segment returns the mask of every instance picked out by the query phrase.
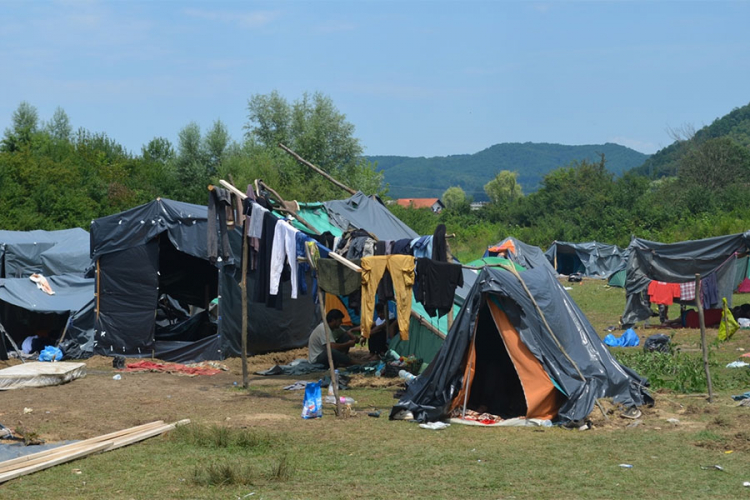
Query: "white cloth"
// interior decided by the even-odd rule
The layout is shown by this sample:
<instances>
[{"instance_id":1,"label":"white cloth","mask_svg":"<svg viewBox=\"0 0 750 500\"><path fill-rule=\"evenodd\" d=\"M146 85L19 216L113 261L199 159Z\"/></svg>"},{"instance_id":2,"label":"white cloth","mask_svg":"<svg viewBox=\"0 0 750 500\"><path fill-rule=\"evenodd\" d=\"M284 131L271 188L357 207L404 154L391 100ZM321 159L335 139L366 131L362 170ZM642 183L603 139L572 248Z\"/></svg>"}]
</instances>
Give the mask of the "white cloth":
<instances>
[{"instance_id":1,"label":"white cloth","mask_svg":"<svg viewBox=\"0 0 750 500\"><path fill-rule=\"evenodd\" d=\"M36 335L32 336L27 336L23 341L21 349L24 354L31 354L32 352L32 344L34 339L40 338Z\"/></svg>"},{"instance_id":2,"label":"white cloth","mask_svg":"<svg viewBox=\"0 0 750 500\"><path fill-rule=\"evenodd\" d=\"M260 238L262 234L262 230L264 213L269 211L257 203L253 203L252 207L250 223L248 230L248 237Z\"/></svg>"},{"instance_id":3,"label":"white cloth","mask_svg":"<svg viewBox=\"0 0 750 500\"><path fill-rule=\"evenodd\" d=\"M326 334L324 325L322 321L313 331L310 336L308 342L308 360L313 364L318 356L326 350Z\"/></svg>"},{"instance_id":4,"label":"white cloth","mask_svg":"<svg viewBox=\"0 0 750 500\"><path fill-rule=\"evenodd\" d=\"M294 228L288 223L280 219L276 224L276 228L272 245L269 295L278 295L281 276L283 270L285 259L288 259L290 268L291 298L297 299L298 287L297 275L298 268L296 260L296 234L298 230Z\"/></svg>"}]
</instances>

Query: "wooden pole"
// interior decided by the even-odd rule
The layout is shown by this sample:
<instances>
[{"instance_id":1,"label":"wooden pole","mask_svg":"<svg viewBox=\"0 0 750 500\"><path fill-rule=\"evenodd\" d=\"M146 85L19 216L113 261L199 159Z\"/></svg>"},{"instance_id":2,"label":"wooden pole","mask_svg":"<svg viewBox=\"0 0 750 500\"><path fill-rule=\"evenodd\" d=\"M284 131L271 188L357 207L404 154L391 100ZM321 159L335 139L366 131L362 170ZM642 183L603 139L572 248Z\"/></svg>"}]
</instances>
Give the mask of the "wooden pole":
<instances>
[{"instance_id":1,"label":"wooden pole","mask_svg":"<svg viewBox=\"0 0 750 500\"><path fill-rule=\"evenodd\" d=\"M56 344L56 347L60 347L59 346L64 339L70 323L72 317L72 313L69 313L69 315L62 333Z\"/></svg>"},{"instance_id":2,"label":"wooden pole","mask_svg":"<svg viewBox=\"0 0 750 500\"><path fill-rule=\"evenodd\" d=\"M343 184L328 174L318 167L309 162L305 160L292 150L283 144L279 142L278 146L293 157L299 162L308 167L324 177L338 187L346 191L352 195L356 194L356 191Z\"/></svg>"},{"instance_id":3,"label":"wooden pole","mask_svg":"<svg viewBox=\"0 0 750 500\"><path fill-rule=\"evenodd\" d=\"M336 416L342 416L341 403L338 394L338 381L335 372L330 342L331 342L331 333L326 318L324 299L320 286L318 286L317 292L321 316L326 336L326 346L331 382L334 394L336 405ZM308 247L305 243L305 250L308 261L313 269L315 269L315 265Z\"/></svg>"},{"instance_id":4,"label":"wooden pole","mask_svg":"<svg viewBox=\"0 0 750 500\"><path fill-rule=\"evenodd\" d=\"M0 322L0 329L9 341L11 345L12 346L21 362L25 364L27 362L23 359L22 354L17 345L13 339L10 335L5 329L3 325Z\"/></svg>"},{"instance_id":5,"label":"wooden pole","mask_svg":"<svg viewBox=\"0 0 750 500\"><path fill-rule=\"evenodd\" d=\"M241 355L242 365L243 388L247 389L249 384L248 379L247 350L248 320L248 302L247 283L248 261L248 239L246 233L246 218L242 226L242 249L241 264L242 274L240 284L241 291L242 309L241 331L242 349Z\"/></svg>"},{"instance_id":6,"label":"wooden pole","mask_svg":"<svg viewBox=\"0 0 750 500\"><path fill-rule=\"evenodd\" d=\"M712 380L710 374L708 355L708 347L706 341L704 313L701 295L701 278L700 274L695 274L695 298L698 311L699 321L701 336L701 342L704 368L707 381L708 399L709 403L713 403L713 397Z\"/></svg>"}]
</instances>

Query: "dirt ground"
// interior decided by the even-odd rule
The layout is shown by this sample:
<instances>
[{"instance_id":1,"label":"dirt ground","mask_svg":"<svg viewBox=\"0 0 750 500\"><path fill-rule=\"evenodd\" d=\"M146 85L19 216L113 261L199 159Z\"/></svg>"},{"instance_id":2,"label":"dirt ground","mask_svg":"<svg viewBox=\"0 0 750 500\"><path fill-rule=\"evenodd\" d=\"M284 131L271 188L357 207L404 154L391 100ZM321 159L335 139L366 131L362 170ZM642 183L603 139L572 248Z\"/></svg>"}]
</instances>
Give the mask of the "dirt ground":
<instances>
[{"instance_id":1,"label":"dirt ground","mask_svg":"<svg viewBox=\"0 0 750 500\"><path fill-rule=\"evenodd\" d=\"M300 379L314 380L326 374L312 374L301 377L255 375L254 372L308 356L305 348L249 358L250 393L235 388L242 385L241 359L235 358L221 362L228 370L212 376L187 376L170 373L145 372L116 372L112 366L112 358L99 356L86 360L87 373L85 377L60 386L0 392L0 423L12 429L35 433L46 441L85 439L156 420L171 422L187 418L195 422L211 425L218 424L234 427L283 427L284 422L292 425L299 417L302 395L299 391L284 391L280 389ZM643 417L636 423L619 417L619 410L606 400L602 400L602 410L595 408L589 417L595 428L603 430L631 427L660 430L679 429L699 430L712 425L721 426L721 418L711 416L721 409L705 404L705 395L657 395L657 405L653 408L643 408ZM397 379L386 379L355 374L350 383L351 388L392 387L395 391L402 383ZM743 428L750 428L750 411L742 416L745 420ZM20 362L13 360L0 363L0 369ZM367 351L356 351L353 356L363 358ZM118 373L122 376L119 381L112 378ZM367 411L366 406L354 409Z\"/></svg>"},{"instance_id":2,"label":"dirt ground","mask_svg":"<svg viewBox=\"0 0 750 500\"><path fill-rule=\"evenodd\" d=\"M299 380L315 380L327 374L323 373L296 377L288 376L260 376L253 373L308 356L307 348L279 353L274 353L248 358L250 393L238 389L242 387L242 367L240 358L233 358L218 362L229 370L210 376L189 376L173 373L116 371L112 365L113 358L98 356L85 360L87 372L86 376L63 385L19 390L0 391L0 424L12 429L25 429L48 441L84 439L156 420L171 422L187 418L194 422L240 427L277 425L281 421L299 419L302 396L301 391L284 391L280 389ZM356 375L351 379L350 388L393 386L395 390L400 384L399 379L383 379L370 376ZM17 360L0 361L0 369L21 363ZM352 352L355 360L364 360L367 350ZM127 358L126 364L140 360ZM112 379L119 372L121 380Z\"/></svg>"}]
</instances>

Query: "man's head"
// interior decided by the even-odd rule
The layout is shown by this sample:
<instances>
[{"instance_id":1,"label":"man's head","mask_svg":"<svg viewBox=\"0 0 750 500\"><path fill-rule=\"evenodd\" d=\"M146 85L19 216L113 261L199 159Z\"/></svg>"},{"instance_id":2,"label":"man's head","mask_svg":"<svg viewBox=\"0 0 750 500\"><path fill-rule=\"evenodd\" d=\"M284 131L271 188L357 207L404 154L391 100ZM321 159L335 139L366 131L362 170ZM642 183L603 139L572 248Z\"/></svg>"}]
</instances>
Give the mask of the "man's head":
<instances>
[{"instance_id":1,"label":"man's head","mask_svg":"<svg viewBox=\"0 0 750 500\"><path fill-rule=\"evenodd\" d=\"M344 316L343 312L338 309L333 309L326 314L326 320L330 328L334 329L340 327L342 323Z\"/></svg>"},{"instance_id":2,"label":"man's head","mask_svg":"<svg viewBox=\"0 0 750 500\"><path fill-rule=\"evenodd\" d=\"M375 309L377 316L381 319L385 319L386 315L386 307L385 303L380 302L376 304Z\"/></svg>"}]
</instances>

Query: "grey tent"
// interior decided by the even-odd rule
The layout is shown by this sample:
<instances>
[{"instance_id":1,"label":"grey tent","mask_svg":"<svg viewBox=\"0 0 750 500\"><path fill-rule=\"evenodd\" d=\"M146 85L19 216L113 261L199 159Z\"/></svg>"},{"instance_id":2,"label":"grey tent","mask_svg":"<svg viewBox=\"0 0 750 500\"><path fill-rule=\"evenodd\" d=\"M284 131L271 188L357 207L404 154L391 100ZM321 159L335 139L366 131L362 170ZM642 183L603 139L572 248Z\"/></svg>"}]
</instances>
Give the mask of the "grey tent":
<instances>
[{"instance_id":1,"label":"grey tent","mask_svg":"<svg viewBox=\"0 0 750 500\"><path fill-rule=\"evenodd\" d=\"M92 351L93 317L85 313L93 307L94 293L94 279L72 274L56 276L48 276L47 281L55 295L49 295L38 288L36 283L27 278L10 278L0 279L0 321L19 347L25 337L33 335L39 331L44 331L50 334L50 343L55 343L64 331L67 339L73 339L76 343L76 355L70 357L81 357ZM10 346L4 344L4 337L0 342L0 359L7 359L7 351Z\"/></svg>"},{"instance_id":2,"label":"grey tent","mask_svg":"<svg viewBox=\"0 0 750 500\"><path fill-rule=\"evenodd\" d=\"M508 418L557 418L561 421L574 421L584 419L593 409L597 398L609 397L627 407L653 402L645 387L646 381L614 359L584 315L553 275L543 268L529 269L519 273L532 295L527 294L518 278L506 270L486 267L477 278L437 356L424 373L411 383L391 412L391 419L404 410L411 411L417 421L435 421L446 417L466 400L468 409L488 412ZM532 301L532 296L540 308L541 314ZM544 320L553 327L553 332L544 324Z\"/></svg>"},{"instance_id":3,"label":"grey tent","mask_svg":"<svg viewBox=\"0 0 750 500\"><path fill-rule=\"evenodd\" d=\"M647 290L651 281L656 280L671 283L680 283L695 282L695 274L700 274L703 279L712 275L716 278L719 300L725 296L731 308L732 294L738 284L737 259L747 254L750 247L750 230L748 232L699 240L692 240L669 244L634 238L628 247L628 255L625 289L626 293L626 304L622 319L623 326L629 327L650 317L651 311ZM718 304L704 304L704 308L718 307Z\"/></svg>"},{"instance_id":4,"label":"grey tent","mask_svg":"<svg viewBox=\"0 0 750 500\"><path fill-rule=\"evenodd\" d=\"M2 269L0 273L1 278L14 278L27 277L34 273L41 273L47 276L74 273L83 274L91 265L91 260L89 256L89 233L80 227L62 230L50 231L39 230L29 231L14 231L0 230L0 256L2 260Z\"/></svg>"},{"instance_id":5,"label":"grey tent","mask_svg":"<svg viewBox=\"0 0 750 500\"><path fill-rule=\"evenodd\" d=\"M548 260L559 274L566 275L580 273L585 277L606 279L618 270L625 261L622 250L617 246L594 241L590 242L576 243L554 241L545 253Z\"/></svg>"},{"instance_id":6,"label":"grey tent","mask_svg":"<svg viewBox=\"0 0 750 500\"><path fill-rule=\"evenodd\" d=\"M538 268L542 268L556 276L556 272L546 257L543 251L538 247L527 244L513 237L508 237L500 242L489 247L485 252L484 257L488 257L501 256L527 269Z\"/></svg>"}]
</instances>

